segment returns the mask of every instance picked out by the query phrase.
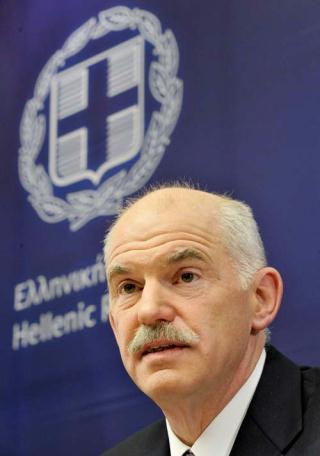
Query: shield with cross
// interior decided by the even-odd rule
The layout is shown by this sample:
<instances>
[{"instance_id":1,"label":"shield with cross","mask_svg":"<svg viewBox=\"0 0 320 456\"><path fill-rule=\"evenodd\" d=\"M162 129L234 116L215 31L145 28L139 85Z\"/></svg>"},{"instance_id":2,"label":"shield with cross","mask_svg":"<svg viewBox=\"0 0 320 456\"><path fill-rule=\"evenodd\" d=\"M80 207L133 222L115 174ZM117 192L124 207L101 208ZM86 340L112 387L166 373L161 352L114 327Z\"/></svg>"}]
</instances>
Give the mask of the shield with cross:
<instances>
[{"instance_id":1,"label":"shield with cross","mask_svg":"<svg viewBox=\"0 0 320 456\"><path fill-rule=\"evenodd\" d=\"M56 74L51 82L50 97L49 160L49 174L54 186L63 187L87 179L97 186L105 173L115 167L132 159L139 153L144 138L144 41L141 36L137 36L76 64Z\"/></svg>"}]
</instances>

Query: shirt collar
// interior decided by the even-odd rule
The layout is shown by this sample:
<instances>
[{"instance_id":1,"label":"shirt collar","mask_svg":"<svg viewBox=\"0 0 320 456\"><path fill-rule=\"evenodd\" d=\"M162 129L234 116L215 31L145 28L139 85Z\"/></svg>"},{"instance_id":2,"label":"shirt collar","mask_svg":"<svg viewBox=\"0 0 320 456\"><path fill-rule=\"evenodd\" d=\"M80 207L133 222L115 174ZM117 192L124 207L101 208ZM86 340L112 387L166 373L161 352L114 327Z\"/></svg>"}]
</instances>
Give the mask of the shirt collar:
<instances>
[{"instance_id":1,"label":"shirt collar","mask_svg":"<svg viewBox=\"0 0 320 456\"><path fill-rule=\"evenodd\" d=\"M213 454L220 456L229 456L236 437L260 379L263 369L266 357L265 349L263 349L255 368L249 377L232 399L216 417L212 421L191 447L191 450L198 456L209 456ZM170 423L166 420L167 429L170 447L171 456L181 456L184 452L190 448L181 441L174 433L171 428Z\"/></svg>"}]
</instances>

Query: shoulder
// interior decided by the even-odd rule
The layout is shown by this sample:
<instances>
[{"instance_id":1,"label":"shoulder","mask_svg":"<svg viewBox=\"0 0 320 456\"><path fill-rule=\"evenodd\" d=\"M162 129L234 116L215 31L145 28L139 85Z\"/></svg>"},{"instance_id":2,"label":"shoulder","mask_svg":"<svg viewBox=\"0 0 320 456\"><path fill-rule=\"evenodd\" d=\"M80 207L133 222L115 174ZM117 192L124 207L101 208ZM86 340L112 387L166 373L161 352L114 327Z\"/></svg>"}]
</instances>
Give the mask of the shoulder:
<instances>
[{"instance_id":1,"label":"shoulder","mask_svg":"<svg viewBox=\"0 0 320 456\"><path fill-rule=\"evenodd\" d=\"M301 367L300 368L302 377L303 385L307 393L309 393L316 392L320 390L320 368L318 367L309 367L303 366Z\"/></svg>"},{"instance_id":2,"label":"shoulder","mask_svg":"<svg viewBox=\"0 0 320 456\"><path fill-rule=\"evenodd\" d=\"M303 410L307 409L314 398L318 397L320 394L320 367L299 366L297 365L287 358L272 346L268 346L266 350L267 354L266 362L264 372L263 372L270 384L275 384L278 386L283 386L286 390L290 389L298 393L302 391L302 406ZM262 381L263 384L264 379Z\"/></svg>"},{"instance_id":3,"label":"shoulder","mask_svg":"<svg viewBox=\"0 0 320 456\"><path fill-rule=\"evenodd\" d=\"M316 367L297 366L274 349L273 347L269 352L269 361L273 376L276 381L276 387L273 391L274 396L277 397L278 403L281 408L285 408L290 411L287 423L287 429L289 422L292 427L295 420L300 429L299 434L295 436L295 441L292 445L291 452L295 455L306 454L313 456L320 454L320 368ZM282 398L286 398L286 400L282 402Z\"/></svg>"},{"instance_id":4,"label":"shoulder","mask_svg":"<svg viewBox=\"0 0 320 456\"><path fill-rule=\"evenodd\" d=\"M268 346L267 349L266 371L272 373L272 378L278 381L277 377L285 373L287 377L291 379L294 377L299 378L301 382L303 409L307 409L312 398L320 396L320 367L299 366L294 363L283 355L272 346Z\"/></svg>"},{"instance_id":5,"label":"shoulder","mask_svg":"<svg viewBox=\"0 0 320 456\"><path fill-rule=\"evenodd\" d=\"M302 396L303 408L306 413L306 419L310 415L317 421L318 429L320 428L320 368L312 367L301 367L302 385Z\"/></svg>"},{"instance_id":6,"label":"shoulder","mask_svg":"<svg viewBox=\"0 0 320 456\"><path fill-rule=\"evenodd\" d=\"M105 452L100 456L126 456L130 454L130 456L146 456L155 455L164 456L169 455L169 445L166 427L164 418L160 420L134 434L113 448Z\"/></svg>"},{"instance_id":7,"label":"shoulder","mask_svg":"<svg viewBox=\"0 0 320 456\"><path fill-rule=\"evenodd\" d=\"M312 456L318 456L320 453L320 435L319 431L320 427L320 368L310 367L301 367L301 381L303 421L303 430L293 449L297 455L304 454Z\"/></svg>"},{"instance_id":8,"label":"shoulder","mask_svg":"<svg viewBox=\"0 0 320 456\"><path fill-rule=\"evenodd\" d=\"M259 382L246 416L242 424L233 449L232 455L253 455L286 454L294 456L306 455L311 456L320 456L320 372L319 368L300 367L291 361L271 346L268 346L266 362Z\"/></svg>"}]
</instances>

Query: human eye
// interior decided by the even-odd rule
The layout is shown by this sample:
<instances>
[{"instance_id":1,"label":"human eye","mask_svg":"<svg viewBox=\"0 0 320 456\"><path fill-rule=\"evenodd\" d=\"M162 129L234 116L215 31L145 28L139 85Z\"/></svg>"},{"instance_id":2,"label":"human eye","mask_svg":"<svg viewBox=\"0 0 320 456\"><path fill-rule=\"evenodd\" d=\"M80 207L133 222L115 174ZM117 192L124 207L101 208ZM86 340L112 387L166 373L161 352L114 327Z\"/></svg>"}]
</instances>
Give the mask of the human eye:
<instances>
[{"instance_id":1,"label":"human eye","mask_svg":"<svg viewBox=\"0 0 320 456\"><path fill-rule=\"evenodd\" d=\"M195 278L195 274L194 273L190 271L186 271L181 273L180 278L182 282L188 283L192 282Z\"/></svg>"},{"instance_id":2,"label":"human eye","mask_svg":"<svg viewBox=\"0 0 320 456\"><path fill-rule=\"evenodd\" d=\"M137 290L138 292L138 285L133 282L123 282L125 283L121 283L118 288L118 294L123 295L129 295L135 293Z\"/></svg>"},{"instance_id":3,"label":"human eye","mask_svg":"<svg viewBox=\"0 0 320 456\"><path fill-rule=\"evenodd\" d=\"M176 279L176 283L185 283L185 284L194 282L196 280L199 278L199 275L195 272L191 270L183 270L179 272Z\"/></svg>"}]
</instances>

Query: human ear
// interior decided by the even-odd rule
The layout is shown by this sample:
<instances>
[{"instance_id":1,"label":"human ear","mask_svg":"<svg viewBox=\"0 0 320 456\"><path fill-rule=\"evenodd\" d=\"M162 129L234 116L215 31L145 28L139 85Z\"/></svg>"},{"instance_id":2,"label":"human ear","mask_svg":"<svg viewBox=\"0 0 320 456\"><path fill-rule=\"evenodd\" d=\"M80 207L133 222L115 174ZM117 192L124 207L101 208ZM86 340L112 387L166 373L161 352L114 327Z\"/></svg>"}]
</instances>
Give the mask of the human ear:
<instances>
[{"instance_id":1,"label":"human ear","mask_svg":"<svg viewBox=\"0 0 320 456\"><path fill-rule=\"evenodd\" d=\"M269 267L265 267L258 271L255 276L253 282L253 287L252 291L254 294L254 314L252 324L252 330L258 332L268 327L272 322L276 316L280 306L283 290L283 282L280 274L276 269Z\"/></svg>"}]
</instances>

